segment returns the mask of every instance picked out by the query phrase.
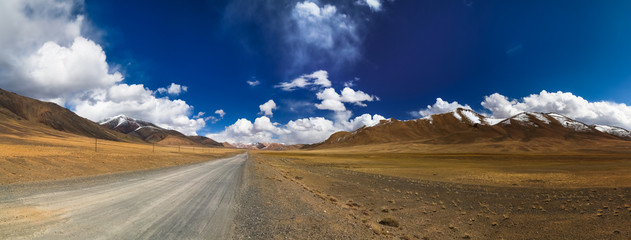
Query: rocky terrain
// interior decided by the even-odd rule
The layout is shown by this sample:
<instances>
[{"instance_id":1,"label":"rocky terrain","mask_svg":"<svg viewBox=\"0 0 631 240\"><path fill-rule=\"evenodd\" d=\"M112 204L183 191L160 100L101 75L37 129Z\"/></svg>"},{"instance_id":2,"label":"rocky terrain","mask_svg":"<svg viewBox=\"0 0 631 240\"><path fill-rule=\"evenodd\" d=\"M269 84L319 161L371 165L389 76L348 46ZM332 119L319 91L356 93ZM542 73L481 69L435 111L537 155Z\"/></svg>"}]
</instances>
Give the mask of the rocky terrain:
<instances>
[{"instance_id":1,"label":"rocky terrain","mask_svg":"<svg viewBox=\"0 0 631 240\"><path fill-rule=\"evenodd\" d=\"M279 153L259 153L250 164L250 184L241 201L241 209L237 216L236 239L262 238L269 239L620 239L627 239L631 237L628 225L631 221L631 187L628 183L628 179L613 183L593 184L586 182L565 185L555 181L554 173L564 167L544 167L546 157L539 157L536 164L531 164L533 171L516 174L506 182L491 183L473 178L464 181L450 178L447 170L439 167L431 168L426 164L436 161L431 159L420 160L418 165L395 163L390 165L387 158L371 160L383 164L382 168L366 170L370 166L362 155L347 156L343 162L336 154L317 153L302 155ZM385 169L397 167L414 170L429 167L433 174L428 179L422 175L401 175ZM618 174L607 169L617 163L607 163L602 167L590 166L590 170L600 174L590 176L592 181L606 179L608 174ZM478 164L468 166L476 176L498 176L502 173L485 172L484 159ZM581 169L571 166L579 161L566 160L566 171L582 176ZM529 168L526 161L511 161L506 171L522 165L522 171ZM630 166L626 163L619 166L629 172ZM453 164L468 162L465 156L460 156L461 161Z\"/></svg>"}]
</instances>

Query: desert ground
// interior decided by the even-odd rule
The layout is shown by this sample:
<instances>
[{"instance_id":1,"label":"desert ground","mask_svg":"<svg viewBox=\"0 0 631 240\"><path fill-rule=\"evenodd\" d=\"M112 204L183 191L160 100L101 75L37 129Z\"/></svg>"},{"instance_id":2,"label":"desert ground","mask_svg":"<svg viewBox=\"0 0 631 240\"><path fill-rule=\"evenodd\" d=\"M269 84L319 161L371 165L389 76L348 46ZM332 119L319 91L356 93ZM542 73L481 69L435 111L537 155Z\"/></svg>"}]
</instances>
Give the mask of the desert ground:
<instances>
[{"instance_id":1,"label":"desert ground","mask_svg":"<svg viewBox=\"0 0 631 240\"><path fill-rule=\"evenodd\" d=\"M95 235L119 238L150 238L158 236L216 239L556 239L631 239L631 147L624 143L595 143L589 148L556 147L552 149L545 144L459 144L435 145L416 143L381 144L314 150L272 151L251 151L243 155L243 150L150 145L145 143L126 143L98 140L96 153L93 139L54 131L15 135L5 129L0 140L0 238L14 239L51 238L61 239L90 237Z\"/></svg>"},{"instance_id":2,"label":"desert ground","mask_svg":"<svg viewBox=\"0 0 631 240\"><path fill-rule=\"evenodd\" d=\"M486 153L466 153L486 148L453 145L451 151L439 146L417 144L413 147L400 145L365 146L323 150L272 152L253 152L248 168L250 181L246 187L252 196L244 195L241 211L238 215L236 238L291 239L573 239L631 239L631 155L627 151L627 146L618 146L617 150L582 149L553 154L540 152L509 154L493 150ZM428 148L437 153L427 154Z\"/></svg>"}]
</instances>

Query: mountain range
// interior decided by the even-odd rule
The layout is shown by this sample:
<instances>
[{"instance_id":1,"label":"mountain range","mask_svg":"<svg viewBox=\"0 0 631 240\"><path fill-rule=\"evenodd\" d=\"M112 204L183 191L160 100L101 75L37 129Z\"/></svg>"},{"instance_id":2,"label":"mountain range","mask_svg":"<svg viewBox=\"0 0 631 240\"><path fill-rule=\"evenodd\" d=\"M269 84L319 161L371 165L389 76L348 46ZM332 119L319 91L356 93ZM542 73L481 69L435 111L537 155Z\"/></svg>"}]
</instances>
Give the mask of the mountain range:
<instances>
[{"instance_id":1,"label":"mountain range","mask_svg":"<svg viewBox=\"0 0 631 240\"><path fill-rule=\"evenodd\" d=\"M40 101L0 89L0 125L3 131L8 131L17 134L23 134L28 131L35 131L51 133L47 130L52 129L78 135L95 138L117 141L140 142L140 140L102 127L96 123L77 115L73 112L54 103Z\"/></svg>"},{"instance_id":2,"label":"mountain range","mask_svg":"<svg viewBox=\"0 0 631 240\"><path fill-rule=\"evenodd\" d=\"M429 144L453 144L519 142L528 143L585 145L597 142L618 141L631 142L631 132L622 128L604 125L589 125L556 113L524 112L505 119L490 118L469 109L460 108L448 113L437 114L422 118L402 121L394 119L383 120L374 126L360 128L350 132L336 132L323 142L309 145L285 145L276 143L236 144L219 143L209 138L201 136L187 136L177 131L166 129L149 122L121 115L110 118L97 123L81 117L69 110L54 103L40 101L0 89L0 133L24 134L28 131L37 131L47 134L55 134L50 131L55 130L88 137L117 141L154 143L168 145L182 145L220 147L232 147L263 150L319 149L363 145L410 142Z\"/></svg>"},{"instance_id":3,"label":"mountain range","mask_svg":"<svg viewBox=\"0 0 631 240\"><path fill-rule=\"evenodd\" d=\"M376 125L369 127L363 127L351 132L346 131L334 133L326 140L320 143L307 146L305 148L326 148L410 141L431 144L450 144L488 142L516 141L527 142L537 140L545 140L551 142L570 142L579 143L587 140L591 141L598 140L612 140L631 141L631 132L622 128L603 125L589 125L555 113L546 113L526 112L504 119L496 119L486 117L469 109L460 108L451 112L429 116L424 118L404 121L393 119L383 120Z\"/></svg>"},{"instance_id":4,"label":"mountain range","mask_svg":"<svg viewBox=\"0 0 631 240\"><path fill-rule=\"evenodd\" d=\"M294 150L303 148L304 144L298 144L288 145L279 143L259 142L258 143L250 144L237 143L231 144L229 145L232 147L244 149L259 150L278 150L276 151L285 150ZM228 143L223 143L226 144Z\"/></svg>"},{"instance_id":5,"label":"mountain range","mask_svg":"<svg viewBox=\"0 0 631 240\"><path fill-rule=\"evenodd\" d=\"M223 144L206 137L200 136L187 136L175 130L171 130L160 127L150 122L136 119L123 115L119 115L102 121L99 124L104 127L142 140L149 143L157 143L167 145L199 145L215 147L223 147Z\"/></svg>"},{"instance_id":6,"label":"mountain range","mask_svg":"<svg viewBox=\"0 0 631 240\"><path fill-rule=\"evenodd\" d=\"M69 110L54 103L42 101L26 97L0 89L0 132L22 135L29 134L34 131L46 134L54 134L54 130L92 138L97 138L115 141L156 143L167 145L189 145L219 147L225 146L207 137L199 136L187 136L177 131L165 129L147 121L138 120L122 115L110 118L100 123L96 123L80 116Z\"/></svg>"}]
</instances>

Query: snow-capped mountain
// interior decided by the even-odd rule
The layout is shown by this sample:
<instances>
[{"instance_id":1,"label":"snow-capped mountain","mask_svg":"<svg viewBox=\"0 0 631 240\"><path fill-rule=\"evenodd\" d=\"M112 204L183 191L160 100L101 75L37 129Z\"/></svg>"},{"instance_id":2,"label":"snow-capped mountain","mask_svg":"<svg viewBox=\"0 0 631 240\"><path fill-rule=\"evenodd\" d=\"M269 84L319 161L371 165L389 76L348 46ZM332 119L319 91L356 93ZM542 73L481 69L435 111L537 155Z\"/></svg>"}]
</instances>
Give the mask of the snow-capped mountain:
<instances>
[{"instance_id":1,"label":"snow-capped mountain","mask_svg":"<svg viewBox=\"0 0 631 240\"><path fill-rule=\"evenodd\" d=\"M232 147L237 148L243 149L260 150L292 150L299 149L304 145L300 144L289 145L278 143L259 142L259 143L250 144L236 143L231 144Z\"/></svg>"},{"instance_id":2,"label":"snow-capped mountain","mask_svg":"<svg viewBox=\"0 0 631 240\"><path fill-rule=\"evenodd\" d=\"M363 127L352 132L337 132L328 139L321 143L310 146L313 147L346 146L405 141L419 141L427 143L447 143L495 142L508 140L527 141L540 138L553 139L557 141L574 141L603 139L620 140L631 140L631 133L623 128L599 125L589 125L555 113L546 113L526 112L504 119L489 118L469 109L458 109L451 112L429 116L424 118L404 121L393 119L384 120L372 127Z\"/></svg>"},{"instance_id":3,"label":"snow-capped mountain","mask_svg":"<svg viewBox=\"0 0 631 240\"><path fill-rule=\"evenodd\" d=\"M126 134L140 130L142 128L153 128L159 130L167 131L166 129L159 127L152 123L145 121L139 120L123 115L117 115L119 116L112 117L99 122L99 124L113 130L119 131L120 132Z\"/></svg>"},{"instance_id":4,"label":"snow-capped mountain","mask_svg":"<svg viewBox=\"0 0 631 240\"><path fill-rule=\"evenodd\" d=\"M100 125L119 132L135 137L139 138L147 142L154 143L160 143L170 145L200 145L221 147L223 145L209 138L201 136L186 136L178 131L166 129L149 122L132 118L124 115L119 115L114 117L104 120L99 123Z\"/></svg>"},{"instance_id":5,"label":"snow-capped mountain","mask_svg":"<svg viewBox=\"0 0 631 240\"><path fill-rule=\"evenodd\" d=\"M117 141L137 141L137 139L131 138L122 134L102 128L97 124L89 120L79 116L70 110L51 102L45 102L0 89L0 121L4 124L2 129L14 129L18 132L25 131L30 131L33 129L50 129L92 138L96 138ZM28 125L28 128L23 127Z\"/></svg>"},{"instance_id":6,"label":"snow-capped mountain","mask_svg":"<svg viewBox=\"0 0 631 240\"><path fill-rule=\"evenodd\" d=\"M606 133L623 138L631 138L631 132L625 129L618 127L609 126L605 125L593 125L595 129L601 132Z\"/></svg>"}]
</instances>

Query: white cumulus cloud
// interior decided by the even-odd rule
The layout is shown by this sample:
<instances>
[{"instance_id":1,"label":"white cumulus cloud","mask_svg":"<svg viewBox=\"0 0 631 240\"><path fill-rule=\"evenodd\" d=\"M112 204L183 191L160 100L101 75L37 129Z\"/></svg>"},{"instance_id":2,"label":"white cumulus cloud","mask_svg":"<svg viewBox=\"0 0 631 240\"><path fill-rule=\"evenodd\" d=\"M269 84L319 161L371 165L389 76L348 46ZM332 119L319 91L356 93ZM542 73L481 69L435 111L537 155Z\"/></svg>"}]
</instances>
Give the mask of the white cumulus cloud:
<instances>
[{"instance_id":1,"label":"white cumulus cloud","mask_svg":"<svg viewBox=\"0 0 631 240\"><path fill-rule=\"evenodd\" d=\"M363 126L373 126L377 124L382 120L385 120L386 118L380 115L376 114L372 115L368 114L363 114L348 121L339 121L339 125L340 123L342 125L341 129L343 129L346 131L351 131L359 128Z\"/></svg>"},{"instance_id":2,"label":"white cumulus cloud","mask_svg":"<svg viewBox=\"0 0 631 240\"><path fill-rule=\"evenodd\" d=\"M362 102L368 101L372 101L377 100L378 102L379 98L378 97L367 94L360 90L356 91L350 88L350 87L346 87L342 90L341 95L341 101L343 102L352 103L361 106L365 107L367 105Z\"/></svg>"},{"instance_id":3,"label":"white cumulus cloud","mask_svg":"<svg viewBox=\"0 0 631 240\"><path fill-rule=\"evenodd\" d=\"M296 143L313 143L320 142L325 140L332 134L339 130L334 124L331 120L326 119L322 117L309 117L311 118L306 118L294 120L290 121L285 125L286 133L280 136L279 137L279 141L285 143L291 144Z\"/></svg>"},{"instance_id":4,"label":"white cumulus cloud","mask_svg":"<svg viewBox=\"0 0 631 240\"><path fill-rule=\"evenodd\" d=\"M326 88L320 92L316 93L316 97L322 102L314 105L319 109L337 111L345 111L346 109L344 103L352 103L356 105L365 107L367 105L362 102L369 101L379 100L378 97L367 94L360 90L356 91L349 87L345 87L339 95L333 88Z\"/></svg>"},{"instance_id":5,"label":"white cumulus cloud","mask_svg":"<svg viewBox=\"0 0 631 240\"><path fill-rule=\"evenodd\" d=\"M273 110L277 109L276 103L272 100L271 99L265 103L261 105L259 105L260 112L266 116L273 116Z\"/></svg>"},{"instance_id":6,"label":"white cumulus cloud","mask_svg":"<svg viewBox=\"0 0 631 240\"><path fill-rule=\"evenodd\" d=\"M183 86L179 84L174 83L170 83L172 84L166 88L159 88L156 90L160 93L168 93L169 95L176 96L183 92L189 91L187 86Z\"/></svg>"},{"instance_id":7,"label":"white cumulus cloud","mask_svg":"<svg viewBox=\"0 0 631 240\"><path fill-rule=\"evenodd\" d=\"M276 127L267 116L262 116L254 120L254 123L244 118L238 119L234 124L227 126L225 130L219 133L209 134L206 136L217 141L223 142L251 144L261 142L274 142L273 138L277 134L281 133L282 130Z\"/></svg>"},{"instance_id":8,"label":"white cumulus cloud","mask_svg":"<svg viewBox=\"0 0 631 240\"><path fill-rule=\"evenodd\" d=\"M192 118L200 118L204 116L205 114L205 112L197 112L199 113Z\"/></svg>"},{"instance_id":9,"label":"white cumulus cloud","mask_svg":"<svg viewBox=\"0 0 631 240\"><path fill-rule=\"evenodd\" d=\"M365 125L372 126L385 118L379 115L374 115L364 114L353 119L338 120L334 121L321 117L312 117L299 119L290 121L285 124L273 123L268 117L264 116L255 119L254 123L246 119L240 119L221 132L205 135L208 137L222 142L251 144L261 142L276 142L288 144L305 144L321 142L325 140L332 134L338 131L352 131Z\"/></svg>"},{"instance_id":10,"label":"white cumulus cloud","mask_svg":"<svg viewBox=\"0 0 631 240\"><path fill-rule=\"evenodd\" d=\"M160 98L155 96L153 91L149 90L140 84L116 84L107 89L98 89L92 90L75 99L71 99L70 105L75 106L75 112L80 115L94 121L99 121L120 114L124 114L139 119L150 121L162 127L170 129L174 129L188 135L195 135L196 131L204 127L205 123L204 119L198 118L189 118L193 113L193 107L189 105L183 100L171 100L165 97Z\"/></svg>"},{"instance_id":11,"label":"white cumulus cloud","mask_svg":"<svg viewBox=\"0 0 631 240\"><path fill-rule=\"evenodd\" d=\"M372 11L379 11L382 9L382 5L380 0L359 0L358 2L359 4L368 6Z\"/></svg>"},{"instance_id":12,"label":"white cumulus cloud","mask_svg":"<svg viewBox=\"0 0 631 240\"><path fill-rule=\"evenodd\" d=\"M315 104L316 108L323 110L340 111L346 111L346 107L345 106L341 101L332 99L324 99L319 103Z\"/></svg>"},{"instance_id":13,"label":"white cumulus cloud","mask_svg":"<svg viewBox=\"0 0 631 240\"><path fill-rule=\"evenodd\" d=\"M319 109L325 110L340 111L345 111L346 109L344 105L341 101L341 96L332 88L327 88L322 91L317 93L316 95L318 99L322 100L321 103L315 104L315 106Z\"/></svg>"},{"instance_id":14,"label":"white cumulus cloud","mask_svg":"<svg viewBox=\"0 0 631 240\"><path fill-rule=\"evenodd\" d=\"M89 28L84 23L85 16L75 13L83 11L83 0L59 0L53 1L31 0L6 0L0 2L0 68L0 85L5 89L27 96L47 101L52 101L60 105L68 107L83 117L96 121L120 114L124 114L137 118L153 122L164 127L177 130L187 134L194 134L205 125L205 120L193 117L193 107L182 100L172 100L155 96L155 92L148 89L142 84L124 84L122 74L107 63L106 54L100 45L82 34L82 29ZM178 94L187 89L182 85L172 84L166 91L172 94Z\"/></svg>"},{"instance_id":15,"label":"white cumulus cloud","mask_svg":"<svg viewBox=\"0 0 631 240\"><path fill-rule=\"evenodd\" d=\"M438 114L452 111L457 109L458 108L470 109L472 108L468 105L462 105L457 102L458 101L450 102L445 101L441 98L437 98L435 103L433 105L429 105L424 109L419 110L418 113L421 116L426 117L434 114Z\"/></svg>"},{"instance_id":16,"label":"white cumulus cloud","mask_svg":"<svg viewBox=\"0 0 631 240\"><path fill-rule=\"evenodd\" d=\"M219 115L221 119L222 118L226 115L224 114L226 114L224 110L223 109L219 109L215 111L215 114Z\"/></svg>"},{"instance_id":17,"label":"white cumulus cloud","mask_svg":"<svg viewBox=\"0 0 631 240\"><path fill-rule=\"evenodd\" d=\"M619 103L607 101L589 101L570 92L549 92L543 89L540 93L527 96L520 99L512 99L498 93L495 93L484 97L484 101L481 102L481 106L490 112L487 116L499 119L507 118L523 112L532 112L555 113L561 114L573 119L589 124L597 124L614 126L631 129L631 107L623 103ZM436 103L417 112L421 116L426 116L453 111L457 108L464 108L471 109L470 105L462 105L457 102L447 102L438 97Z\"/></svg>"},{"instance_id":18,"label":"white cumulus cloud","mask_svg":"<svg viewBox=\"0 0 631 240\"><path fill-rule=\"evenodd\" d=\"M498 93L486 96L481 105L490 111L493 117L500 118L506 118L522 112L541 112L548 113L552 112L561 114L574 119L580 121L590 124L598 124L611 125L631 129L631 107L625 104L606 101L601 101L591 102L570 92L548 92L544 90L537 94L532 94L521 99L510 99Z\"/></svg>"},{"instance_id":19,"label":"white cumulus cloud","mask_svg":"<svg viewBox=\"0 0 631 240\"><path fill-rule=\"evenodd\" d=\"M358 32L358 27L356 22L352 18L345 14L339 12L335 6L327 4L321 5L314 1L304 1L296 3L290 15L290 23L285 34L288 45L292 47L291 53L293 54L294 63L299 65L314 61L321 57L337 62L346 62L353 61L359 57L360 53L359 49L361 42Z\"/></svg>"},{"instance_id":20,"label":"white cumulus cloud","mask_svg":"<svg viewBox=\"0 0 631 240\"><path fill-rule=\"evenodd\" d=\"M331 87L331 82L328 78L328 72L324 70L320 70L314 72L310 74L305 74L289 82L283 82L274 87L280 88L285 91L292 91L297 89L311 87L311 86L318 87Z\"/></svg>"},{"instance_id":21,"label":"white cumulus cloud","mask_svg":"<svg viewBox=\"0 0 631 240\"><path fill-rule=\"evenodd\" d=\"M226 114L224 110L223 109L219 109L214 112L218 117L213 116L209 116L204 119L207 121L211 121L212 124L216 123L222 119L223 119L224 115Z\"/></svg>"},{"instance_id":22,"label":"white cumulus cloud","mask_svg":"<svg viewBox=\"0 0 631 240\"><path fill-rule=\"evenodd\" d=\"M248 85L253 87L259 85L260 83L260 81L259 80L255 80L251 81L252 80L247 80L246 82Z\"/></svg>"},{"instance_id":23,"label":"white cumulus cloud","mask_svg":"<svg viewBox=\"0 0 631 240\"><path fill-rule=\"evenodd\" d=\"M81 37L77 37L70 47L63 47L54 42L46 42L33 54L26 58L25 64L22 66L23 76L22 80L28 81L25 84L23 81L17 89L42 98L53 98L62 96L69 92L74 93L91 89L110 86L123 80L122 76L119 72L109 73L109 67L106 61L106 57L101 47L92 41ZM33 88L37 85L37 89Z\"/></svg>"}]
</instances>

